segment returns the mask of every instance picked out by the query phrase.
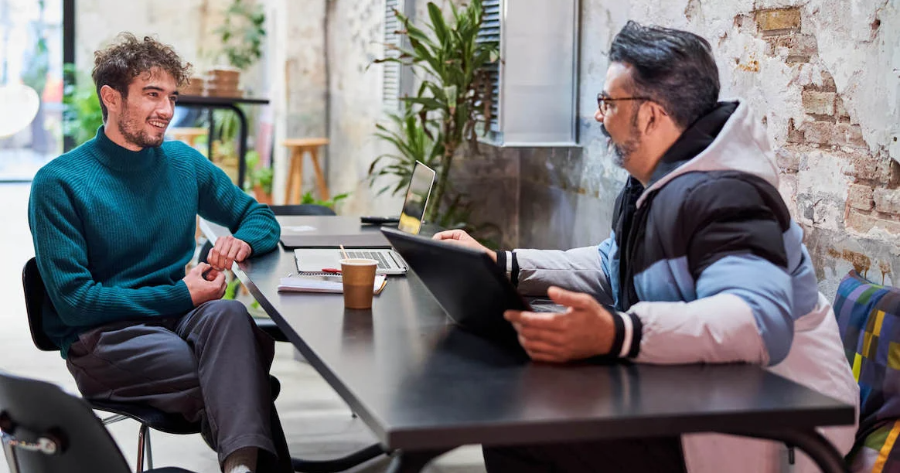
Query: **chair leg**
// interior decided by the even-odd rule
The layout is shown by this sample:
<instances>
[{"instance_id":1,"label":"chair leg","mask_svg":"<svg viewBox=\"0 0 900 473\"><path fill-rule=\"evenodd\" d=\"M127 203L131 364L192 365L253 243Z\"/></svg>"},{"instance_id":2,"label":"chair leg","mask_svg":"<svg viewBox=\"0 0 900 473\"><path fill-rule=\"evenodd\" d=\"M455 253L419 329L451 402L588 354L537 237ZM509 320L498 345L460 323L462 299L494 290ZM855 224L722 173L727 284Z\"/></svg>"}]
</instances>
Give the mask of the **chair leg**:
<instances>
[{"instance_id":1,"label":"chair leg","mask_svg":"<svg viewBox=\"0 0 900 473\"><path fill-rule=\"evenodd\" d=\"M136 473L142 473L144 470L144 455L145 439L149 434L149 428L146 424L142 424L139 431L138 444L138 448L136 466Z\"/></svg>"},{"instance_id":2,"label":"chair leg","mask_svg":"<svg viewBox=\"0 0 900 473\"><path fill-rule=\"evenodd\" d=\"M17 458L15 448L11 446L5 434L0 431L0 440L2 440L2 444L5 456L9 467L10 473L20 473L20 469Z\"/></svg>"},{"instance_id":3,"label":"chair leg","mask_svg":"<svg viewBox=\"0 0 900 473\"><path fill-rule=\"evenodd\" d=\"M153 458L151 446L151 432L148 428L145 438L145 447L146 451L147 467L149 470L153 470L154 466L153 465Z\"/></svg>"}]
</instances>

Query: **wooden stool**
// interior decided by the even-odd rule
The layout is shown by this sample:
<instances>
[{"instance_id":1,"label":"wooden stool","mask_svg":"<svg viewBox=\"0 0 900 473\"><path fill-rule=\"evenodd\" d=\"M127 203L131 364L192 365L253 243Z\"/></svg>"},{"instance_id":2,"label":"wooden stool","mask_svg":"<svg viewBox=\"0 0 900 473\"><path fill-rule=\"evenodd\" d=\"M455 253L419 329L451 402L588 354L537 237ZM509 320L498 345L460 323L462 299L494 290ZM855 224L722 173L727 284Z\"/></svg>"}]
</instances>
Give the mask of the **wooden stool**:
<instances>
[{"instance_id":1,"label":"wooden stool","mask_svg":"<svg viewBox=\"0 0 900 473\"><path fill-rule=\"evenodd\" d=\"M318 147L329 144L329 140L325 138L303 138L299 139L286 139L282 144L290 149L290 167L288 175L286 197L286 204L293 204L300 203L302 196L301 190L302 186L303 170L303 155L308 152L310 154L316 176L316 182L321 200L329 201L329 193L325 179L318 158Z\"/></svg>"},{"instance_id":2,"label":"wooden stool","mask_svg":"<svg viewBox=\"0 0 900 473\"><path fill-rule=\"evenodd\" d=\"M209 131L205 128L172 128L168 130L168 132L174 140L182 141L188 144L189 146L194 147L195 139L199 136L206 136Z\"/></svg>"}]
</instances>

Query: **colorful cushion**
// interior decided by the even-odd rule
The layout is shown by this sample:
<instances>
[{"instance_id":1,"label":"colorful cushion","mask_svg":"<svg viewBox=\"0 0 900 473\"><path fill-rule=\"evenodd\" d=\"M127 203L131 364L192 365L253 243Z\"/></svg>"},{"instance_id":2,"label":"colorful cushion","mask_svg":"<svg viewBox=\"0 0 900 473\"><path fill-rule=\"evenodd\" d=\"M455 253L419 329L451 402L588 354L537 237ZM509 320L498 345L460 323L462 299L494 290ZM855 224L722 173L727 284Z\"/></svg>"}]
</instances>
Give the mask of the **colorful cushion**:
<instances>
[{"instance_id":1,"label":"colorful cushion","mask_svg":"<svg viewBox=\"0 0 900 473\"><path fill-rule=\"evenodd\" d=\"M900 431L900 345L900 289L872 283L852 270L839 284L834 306L846 355L860 388L860 420L854 448L850 455L855 471L888 472L900 472L900 444L897 440Z\"/></svg>"}]
</instances>

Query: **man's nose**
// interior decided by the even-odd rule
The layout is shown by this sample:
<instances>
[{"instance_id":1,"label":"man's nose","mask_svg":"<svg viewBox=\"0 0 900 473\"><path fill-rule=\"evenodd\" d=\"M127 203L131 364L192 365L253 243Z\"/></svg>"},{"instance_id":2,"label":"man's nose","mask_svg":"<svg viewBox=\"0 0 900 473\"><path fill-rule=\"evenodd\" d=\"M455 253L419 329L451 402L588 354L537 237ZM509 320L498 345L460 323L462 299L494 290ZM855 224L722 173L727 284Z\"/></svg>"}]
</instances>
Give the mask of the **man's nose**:
<instances>
[{"instance_id":1,"label":"man's nose","mask_svg":"<svg viewBox=\"0 0 900 473\"><path fill-rule=\"evenodd\" d=\"M156 110L160 117L165 119L169 119L173 116L174 112L174 104L170 101L166 100L162 106Z\"/></svg>"},{"instance_id":2,"label":"man's nose","mask_svg":"<svg viewBox=\"0 0 900 473\"><path fill-rule=\"evenodd\" d=\"M595 120L598 122L603 123L604 117L604 116L600 108L598 107L597 111L595 113Z\"/></svg>"}]
</instances>

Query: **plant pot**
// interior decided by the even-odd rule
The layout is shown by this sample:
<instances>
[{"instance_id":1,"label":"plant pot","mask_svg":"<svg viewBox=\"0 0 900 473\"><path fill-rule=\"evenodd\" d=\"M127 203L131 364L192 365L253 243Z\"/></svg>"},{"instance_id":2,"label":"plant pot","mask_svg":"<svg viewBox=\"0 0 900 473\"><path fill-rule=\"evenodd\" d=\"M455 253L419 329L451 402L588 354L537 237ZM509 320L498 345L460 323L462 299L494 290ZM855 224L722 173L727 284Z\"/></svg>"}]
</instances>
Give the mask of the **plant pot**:
<instances>
[{"instance_id":1,"label":"plant pot","mask_svg":"<svg viewBox=\"0 0 900 473\"><path fill-rule=\"evenodd\" d=\"M271 193L265 193L261 185L257 185L253 187L254 194L257 201L262 204L271 205L273 204L272 197Z\"/></svg>"}]
</instances>

